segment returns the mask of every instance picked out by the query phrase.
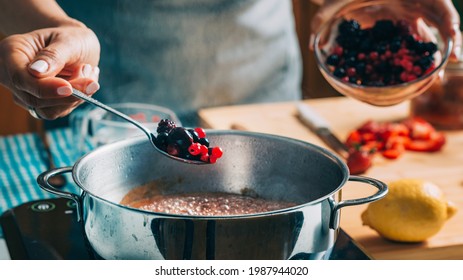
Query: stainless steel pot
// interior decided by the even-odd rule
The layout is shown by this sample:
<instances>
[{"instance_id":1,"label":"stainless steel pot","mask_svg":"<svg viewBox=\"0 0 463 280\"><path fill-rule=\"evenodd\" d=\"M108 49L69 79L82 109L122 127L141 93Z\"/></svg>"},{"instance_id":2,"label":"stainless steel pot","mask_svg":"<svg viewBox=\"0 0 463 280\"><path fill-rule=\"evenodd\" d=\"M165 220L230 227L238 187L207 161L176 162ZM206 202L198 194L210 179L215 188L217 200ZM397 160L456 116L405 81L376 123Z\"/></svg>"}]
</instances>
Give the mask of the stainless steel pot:
<instances>
[{"instance_id":1,"label":"stainless steel pot","mask_svg":"<svg viewBox=\"0 0 463 280\"><path fill-rule=\"evenodd\" d=\"M72 167L58 168L42 173L38 178L39 185L46 191L74 200L87 237L95 252L106 259L326 259L336 240L339 225L340 211L342 207L372 202L383 197L387 192L387 185L377 180L365 177L349 176L347 168L343 161L326 149L301 141L279 136L240 131L208 131L208 139L215 145L222 147L224 154L215 165L188 165L168 158L155 151L145 137L135 138L101 147L79 159ZM120 201L132 188L156 182L160 192L166 194L196 192L223 192L254 195L262 198L295 202L297 206L277 211L248 215L220 217L183 216L149 212L121 205ZM341 200L341 189L347 180L363 182L376 187L379 191L369 197L350 200ZM74 180L81 190L81 194L68 193L52 187L49 183L50 177L71 171Z\"/></svg>"}]
</instances>

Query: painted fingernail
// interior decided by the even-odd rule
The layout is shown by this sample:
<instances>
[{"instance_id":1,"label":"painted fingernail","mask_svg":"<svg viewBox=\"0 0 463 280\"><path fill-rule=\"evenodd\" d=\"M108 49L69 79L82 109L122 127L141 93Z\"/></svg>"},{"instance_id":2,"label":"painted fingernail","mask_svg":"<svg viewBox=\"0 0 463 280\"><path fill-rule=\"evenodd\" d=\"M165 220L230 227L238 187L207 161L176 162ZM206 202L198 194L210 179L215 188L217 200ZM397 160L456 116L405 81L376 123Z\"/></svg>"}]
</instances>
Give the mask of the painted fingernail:
<instances>
[{"instance_id":1,"label":"painted fingernail","mask_svg":"<svg viewBox=\"0 0 463 280\"><path fill-rule=\"evenodd\" d=\"M31 69L36 71L40 73L43 73L47 71L49 66L47 62L43 60L38 60L36 61L30 65L30 67Z\"/></svg>"},{"instance_id":2,"label":"painted fingernail","mask_svg":"<svg viewBox=\"0 0 463 280\"><path fill-rule=\"evenodd\" d=\"M71 95L72 91L69 87L65 86L61 87L60 86L57 90L58 95L66 96Z\"/></svg>"},{"instance_id":3,"label":"painted fingernail","mask_svg":"<svg viewBox=\"0 0 463 280\"><path fill-rule=\"evenodd\" d=\"M100 70L98 66L95 66L93 70L94 74L98 77L100 72Z\"/></svg>"},{"instance_id":4,"label":"painted fingernail","mask_svg":"<svg viewBox=\"0 0 463 280\"><path fill-rule=\"evenodd\" d=\"M85 77L90 77L90 76L92 72L92 66L88 64L85 64L83 67L82 71L82 75Z\"/></svg>"},{"instance_id":5,"label":"painted fingernail","mask_svg":"<svg viewBox=\"0 0 463 280\"><path fill-rule=\"evenodd\" d=\"M92 94L96 92L98 89L99 91L100 86L97 82L93 82L89 84L86 88L86 93L88 94Z\"/></svg>"}]
</instances>

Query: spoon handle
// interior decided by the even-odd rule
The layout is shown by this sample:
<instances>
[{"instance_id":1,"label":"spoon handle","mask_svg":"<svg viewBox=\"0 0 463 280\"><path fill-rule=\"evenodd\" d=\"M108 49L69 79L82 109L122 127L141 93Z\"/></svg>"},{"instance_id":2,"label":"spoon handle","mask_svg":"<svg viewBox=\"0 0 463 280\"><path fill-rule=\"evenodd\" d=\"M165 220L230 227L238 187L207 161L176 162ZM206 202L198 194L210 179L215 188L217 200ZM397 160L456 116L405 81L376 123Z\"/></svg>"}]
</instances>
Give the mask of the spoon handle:
<instances>
[{"instance_id":1,"label":"spoon handle","mask_svg":"<svg viewBox=\"0 0 463 280\"><path fill-rule=\"evenodd\" d=\"M99 107L116 115L121 118L122 118L136 126L144 132L149 138L149 139L153 140L154 135L145 127L142 124L128 116L114 109L83 93L78 90L73 88L72 91L72 95L85 101L89 103Z\"/></svg>"},{"instance_id":2,"label":"spoon handle","mask_svg":"<svg viewBox=\"0 0 463 280\"><path fill-rule=\"evenodd\" d=\"M193 160L181 157L175 156L177 155L172 155L160 148L156 144L156 136L147 128L137 121L126 115L104 104L93 98L88 96L80 91L73 88L72 91L72 95L89 103L105 110L118 116L134 125L143 131L146 135L155 149L166 156L181 162L200 165L207 164L205 161L197 160Z\"/></svg>"}]
</instances>

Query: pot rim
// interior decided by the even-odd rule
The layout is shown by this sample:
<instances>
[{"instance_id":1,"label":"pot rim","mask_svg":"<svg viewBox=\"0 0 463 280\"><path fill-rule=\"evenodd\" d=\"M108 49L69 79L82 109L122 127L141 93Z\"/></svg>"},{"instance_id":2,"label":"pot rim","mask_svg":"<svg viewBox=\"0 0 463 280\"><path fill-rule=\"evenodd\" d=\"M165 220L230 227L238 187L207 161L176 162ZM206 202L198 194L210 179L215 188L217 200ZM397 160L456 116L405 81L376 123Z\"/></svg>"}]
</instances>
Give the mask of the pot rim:
<instances>
[{"instance_id":1,"label":"pot rim","mask_svg":"<svg viewBox=\"0 0 463 280\"><path fill-rule=\"evenodd\" d=\"M122 146L129 146L139 142L148 141L145 136L137 136L124 140L112 143L99 147L87 154L79 158L74 164L72 170L72 178L77 185L83 192L81 196L87 194L98 200L112 205L116 207L122 208L147 215L153 215L173 218L184 219L206 220L250 218L282 214L291 212L304 207L317 204L327 199L335 194L345 185L349 178L349 170L345 162L337 155L325 148L306 141L279 135L250 131L231 130L206 129L206 134L219 135L224 134L233 135L254 136L270 138L292 142L296 144L306 146L321 153L333 161L339 167L343 177L338 186L329 193L317 199L304 203L293 206L271 211L237 215L208 216L172 214L168 213L150 211L132 207L111 201L100 196L94 194L86 188L83 185L77 176L75 171L80 167L91 154L108 149L113 149ZM220 162L214 164L220 164Z\"/></svg>"}]
</instances>

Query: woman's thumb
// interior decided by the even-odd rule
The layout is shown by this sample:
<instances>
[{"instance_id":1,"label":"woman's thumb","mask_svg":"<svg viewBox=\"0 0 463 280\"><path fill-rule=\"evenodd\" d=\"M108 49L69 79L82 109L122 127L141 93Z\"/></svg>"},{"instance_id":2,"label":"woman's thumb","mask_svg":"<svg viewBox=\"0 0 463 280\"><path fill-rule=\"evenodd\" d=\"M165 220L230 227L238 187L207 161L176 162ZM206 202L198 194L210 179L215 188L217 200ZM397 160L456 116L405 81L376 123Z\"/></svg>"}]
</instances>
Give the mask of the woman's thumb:
<instances>
[{"instance_id":1,"label":"woman's thumb","mask_svg":"<svg viewBox=\"0 0 463 280\"><path fill-rule=\"evenodd\" d=\"M55 76L59 74L66 74L62 73L63 69L69 62L71 55L70 50L73 49L61 43L53 43L39 51L31 62L28 68L30 73L38 78L49 77Z\"/></svg>"}]
</instances>

